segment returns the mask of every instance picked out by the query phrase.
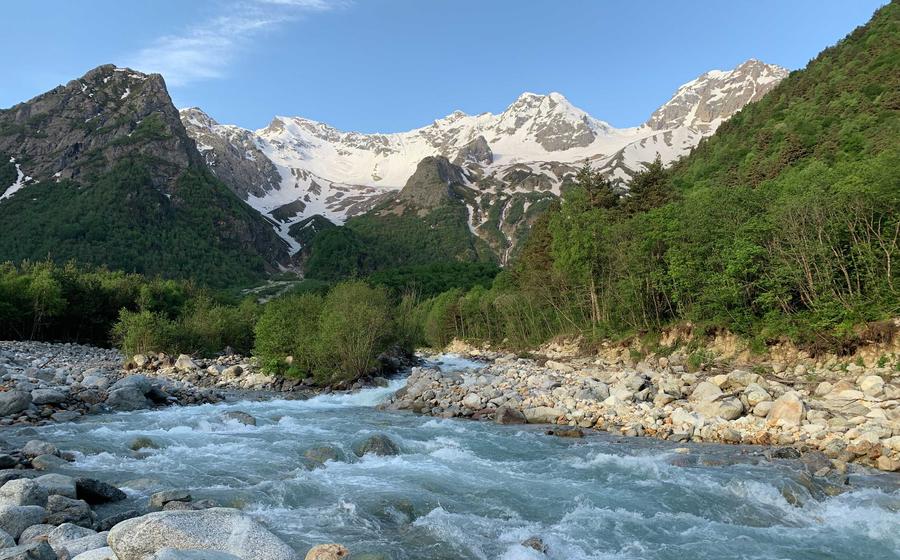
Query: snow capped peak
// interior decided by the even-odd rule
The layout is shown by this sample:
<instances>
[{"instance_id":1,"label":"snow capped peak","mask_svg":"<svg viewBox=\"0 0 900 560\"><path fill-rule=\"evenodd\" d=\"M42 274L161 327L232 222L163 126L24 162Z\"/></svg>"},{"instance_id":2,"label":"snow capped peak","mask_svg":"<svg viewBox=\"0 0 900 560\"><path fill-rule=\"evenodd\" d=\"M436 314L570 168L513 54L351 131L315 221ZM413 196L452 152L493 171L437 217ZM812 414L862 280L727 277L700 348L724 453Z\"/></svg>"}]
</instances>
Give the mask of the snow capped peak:
<instances>
[{"instance_id":1,"label":"snow capped peak","mask_svg":"<svg viewBox=\"0 0 900 560\"><path fill-rule=\"evenodd\" d=\"M679 87L672 99L655 111L646 124L654 130L668 130L680 127L689 127L707 134L713 133L719 125L748 103L757 100L770 90L788 74L787 70L779 66L767 64L751 58L729 71L711 70Z\"/></svg>"}]
</instances>

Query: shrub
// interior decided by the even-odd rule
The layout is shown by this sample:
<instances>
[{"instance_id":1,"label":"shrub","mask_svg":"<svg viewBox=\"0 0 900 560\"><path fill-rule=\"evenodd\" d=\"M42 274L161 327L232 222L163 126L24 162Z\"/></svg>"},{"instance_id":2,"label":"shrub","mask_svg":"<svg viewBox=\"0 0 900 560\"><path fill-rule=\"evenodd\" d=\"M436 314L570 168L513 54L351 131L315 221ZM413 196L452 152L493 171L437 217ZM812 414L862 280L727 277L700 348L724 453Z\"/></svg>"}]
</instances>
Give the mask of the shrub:
<instances>
[{"instance_id":1,"label":"shrub","mask_svg":"<svg viewBox=\"0 0 900 560\"><path fill-rule=\"evenodd\" d=\"M265 306L255 327L254 353L260 360L261 365L266 371L276 373L285 373L299 376L311 373L319 363L318 327L323 303L322 297L312 292L298 295L288 295L271 301Z\"/></svg>"},{"instance_id":2,"label":"shrub","mask_svg":"<svg viewBox=\"0 0 900 560\"><path fill-rule=\"evenodd\" d=\"M123 309L120 313L119 319L112 331L113 340L126 356L131 356L140 353L144 354L154 352L173 352L178 330L176 324L162 314L146 310L134 312Z\"/></svg>"}]
</instances>

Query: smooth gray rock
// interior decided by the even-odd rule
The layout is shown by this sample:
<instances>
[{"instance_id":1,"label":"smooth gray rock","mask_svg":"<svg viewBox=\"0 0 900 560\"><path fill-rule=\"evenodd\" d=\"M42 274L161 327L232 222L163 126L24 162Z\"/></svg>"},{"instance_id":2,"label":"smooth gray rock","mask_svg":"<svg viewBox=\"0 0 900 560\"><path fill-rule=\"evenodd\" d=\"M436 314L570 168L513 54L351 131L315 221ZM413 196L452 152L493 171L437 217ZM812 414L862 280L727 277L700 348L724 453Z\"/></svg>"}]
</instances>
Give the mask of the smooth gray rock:
<instances>
[{"instance_id":1,"label":"smooth gray rock","mask_svg":"<svg viewBox=\"0 0 900 560\"><path fill-rule=\"evenodd\" d=\"M85 501L89 504L94 505L124 500L128 497L123 491L107 483L94 479L82 477L75 480L77 498Z\"/></svg>"},{"instance_id":2,"label":"smooth gray rock","mask_svg":"<svg viewBox=\"0 0 900 560\"><path fill-rule=\"evenodd\" d=\"M60 467L66 464L65 460L55 455L45 454L36 457L31 460L31 464L34 469L41 471L49 470L51 469Z\"/></svg>"},{"instance_id":3,"label":"smooth gray rock","mask_svg":"<svg viewBox=\"0 0 900 560\"><path fill-rule=\"evenodd\" d=\"M46 506L48 495L48 491L34 480L28 479L19 479L6 482L0 489L0 504L5 505L11 505L24 506L29 505Z\"/></svg>"},{"instance_id":4,"label":"smooth gray rock","mask_svg":"<svg viewBox=\"0 0 900 560\"><path fill-rule=\"evenodd\" d=\"M147 560L162 549L171 547L182 550L199 550L227 552L243 560L299 560L295 552L277 537L252 518L235 509L223 508L214 508L200 511L174 511L156 512L120 523L111 530L108 539L109 544L119 560Z\"/></svg>"},{"instance_id":5,"label":"smooth gray rock","mask_svg":"<svg viewBox=\"0 0 900 560\"><path fill-rule=\"evenodd\" d=\"M44 455L59 455L59 449L54 444L40 440L30 440L22 447L22 453L25 457L32 458Z\"/></svg>"},{"instance_id":6,"label":"smooth gray rock","mask_svg":"<svg viewBox=\"0 0 900 560\"><path fill-rule=\"evenodd\" d=\"M222 414L222 418L225 420L234 420L242 424L252 426L256 426L257 422L255 418L251 415L245 412L241 411L229 411Z\"/></svg>"},{"instance_id":7,"label":"smooth gray rock","mask_svg":"<svg viewBox=\"0 0 900 560\"><path fill-rule=\"evenodd\" d=\"M31 397L30 393L22 391L14 390L15 391L0 392L0 417L15 415L20 413L27 409L31 404Z\"/></svg>"},{"instance_id":8,"label":"smooth gray rock","mask_svg":"<svg viewBox=\"0 0 900 560\"><path fill-rule=\"evenodd\" d=\"M149 506L151 510L161 510L168 502L191 502L192 497L188 491L184 490L167 490L152 494L149 499Z\"/></svg>"},{"instance_id":9,"label":"smooth gray rock","mask_svg":"<svg viewBox=\"0 0 900 560\"><path fill-rule=\"evenodd\" d=\"M127 386L112 390L108 394L105 404L114 411L129 411L145 409L149 407L152 403L145 396L139 387L135 386Z\"/></svg>"},{"instance_id":10,"label":"smooth gray rock","mask_svg":"<svg viewBox=\"0 0 900 560\"><path fill-rule=\"evenodd\" d=\"M6 532L0 529L0 549L11 548L16 546L16 540L10 535Z\"/></svg>"},{"instance_id":11,"label":"smooth gray rock","mask_svg":"<svg viewBox=\"0 0 900 560\"><path fill-rule=\"evenodd\" d=\"M171 548L163 548L152 556L150 560L243 560L232 554L220 551L204 550L199 551L195 550L182 550Z\"/></svg>"},{"instance_id":12,"label":"smooth gray rock","mask_svg":"<svg viewBox=\"0 0 900 560\"><path fill-rule=\"evenodd\" d=\"M47 540L49 533L55 529L55 526L47 524L36 524L38 525L33 525L25 529L20 536L18 540L20 545Z\"/></svg>"},{"instance_id":13,"label":"smooth gray rock","mask_svg":"<svg viewBox=\"0 0 900 560\"><path fill-rule=\"evenodd\" d=\"M107 545L108 532L104 532L85 536L78 539L67 541L57 546L51 545L60 560L69 560L81 553L106 547Z\"/></svg>"},{"instance_id":14,"label":"smooth gray rock","mask_svg":"<svg viewBox=\"0 0 900 560\"><path fill-rule=\"evenodd\" d=\"M25 506L4 505L0 507L0 528L17 540L24 530L33 525L41 524L45 518L47 510L43 507L31 505Z\"/></svg>"},{"instance_id":15,"label":"smooth gray rock","mask_svg":"<svg viewBox=\"0 0 900 560\"><path fill-rule=\"evenodd\" d=\"M522 411L527 420L528 423L537 424L555 423L558 418L565 415L565 411L561 409L557 408L542 406L527 408Z\"/></svg>"},{"instance_id":16,"label":"smooth gray rock","mask_svg":"<svg viewBox=\"0 0 900 560\"><path fill-rule=\"evenodd\" d=\"M48 541L54 549L58 548L68 542L80 539L89 536L98 534L91 528L84 527L70 523L64 523L47 532Z\"/></svg>"},{"instance_id":17,"label":"smooth gray rock","mask_svg":"<svg viewBox=\"0 0 900 560\"><path fill-rule=\"evenodd\" d=\"M110 547L107 546L102 548L81 553L71 559L73 560L118 560Z\"/></svg>"},{"instance_id":18,"label":"smooth gray rock","mask_svg":"<svg viewBox=\"0 0 900 560\"><path fill-rule=\"evenodd\" d=\"M31 391L31 398L33 403L38 405L51 404L59 404L65 402L68 398L68 390L57 389L53 388L49 388L47 389L35 389Z\"/></svg>"},{"instance_id":19,"label":"smooth gray rock","mask_svg":"<svg viewBox=\"0 0 900 560\"><path fill-rule=\"evenodd\" d=\"M69 476L55 473L43 475L34 479L35 482L45 489L49 495L61 495L73 499L77 498L75 478Z\"/></svg>"}]
</instances>

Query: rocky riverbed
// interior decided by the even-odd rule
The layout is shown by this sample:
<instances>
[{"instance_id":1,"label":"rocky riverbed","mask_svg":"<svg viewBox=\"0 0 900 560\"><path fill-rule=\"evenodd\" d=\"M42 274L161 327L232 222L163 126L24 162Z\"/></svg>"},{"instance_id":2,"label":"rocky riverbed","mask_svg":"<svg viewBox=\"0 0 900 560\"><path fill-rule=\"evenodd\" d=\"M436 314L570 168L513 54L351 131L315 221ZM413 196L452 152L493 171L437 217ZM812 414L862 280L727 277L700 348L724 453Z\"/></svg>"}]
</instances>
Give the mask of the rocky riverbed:
<instances>
[{"instance_id":1,"label":"rocky riverbed","mask_svg":"<svg viewBox=\"0 0 900 560\"><path fill-rule=\"evenodd\" d=\"M541 361L496 353L472 350L473 357L485 360L485 367L477 371L443 372L435 368L413 368L407 384L383 407L396 410L408 410L444 418L490 419L503 424L527 423L554 424L579 429L597 429L630 436L650 436L677 442L713 442L788 446L820 457L821 473L844 472L848 463L859 463L886 471L900 471L900 373L885 368L832 372L830 379L809 383L805 367L787 373L783 367L692 372L666 358L630 366L593 357Z\"/></svg>"}]
</instances>

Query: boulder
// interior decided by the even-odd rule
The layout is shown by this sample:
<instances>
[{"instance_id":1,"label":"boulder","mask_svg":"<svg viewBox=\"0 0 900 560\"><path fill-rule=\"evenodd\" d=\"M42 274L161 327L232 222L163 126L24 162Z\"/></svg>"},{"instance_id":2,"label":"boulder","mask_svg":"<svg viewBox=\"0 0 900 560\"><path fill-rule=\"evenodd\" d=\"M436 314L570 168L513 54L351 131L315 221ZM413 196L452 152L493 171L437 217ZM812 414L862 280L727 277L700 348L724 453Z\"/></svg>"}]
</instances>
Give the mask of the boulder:
<instances>
[{"instance_id":1,"label":"boulder","mask_svg":"<svg viewBox=\"0 0 900 560\"><path fill-rule=\"evenodd\" d=\"M16 415L26 410L31 404L31 394L25 391L13 390L15 391L0 392L0 417Z\"/></svg>"},{"instance_id":2,"label":"boulder","mask_svg":"<svg viewBox=\"0 0 900 560\"><path fill-rule=\"evenodd\" d=\"M321 465L328 461L338 461L343 459L341 452L337 448L330 446L318 446L306 450L303 456L305 459L317 465Z\"/></svg>"},{"instance_id":3,"label":"boulder","mask_svg":"<svg viewBox=\"0 0 900 560\"><path fill-rule=\"evenodd\" d=\"M352 448L355 455L362 457L367 454L373 454L381 456L398 455L400 451L399 447L387 436L383 434L375 434L363 440L358 441L353 444Z\"/></svg>"},{"instance_id":4,"label":"boulder","mask_svg":"<svg viewBox=\"0 0 900 560\"><path fill-rule=\"evenodd\" d=\"M48 543L44 542L37 542L0 550L0 560L57 560L57 556Z\"/></svg>"},{"instance_id":5,"label":"boulder","mask_svg":"<svg viewBox=\"0 0 900 560\"><path fill-rule=\"evenodd\" d=\"M124 500L128 497L123 491L109 484L95 479L87 478L77 478L75 481L77 498L83 500L89 504L94 505Z\"/></svg>"},{"instance_id":6,"label":"boulder","mask_svg":"<svg viewBox=\"0 0 900 560\"><path fill-rule=\"evenodd\" d=\"M105 391L109 388L110 382L106 376L98 375L90 375L84 377L80 384L84 388L96 389Z\"/></svg>"},{"instance_id":7,"label":"boulder","mask_svg":"<svg viewBox=\"0 0 900 560\"><path fill-rule=\"evenodd\" d=\"M72 477L60 474L46 474L34 479L34 481L46 490L49 495L61 495L70 498L77 498L75 479Z\"/></svg>"},{"instance_id":8,"label":"boulder","mask_svg":"<svg viewBox=\"0 0 900 560\"><path fill-rule=\"evenodd\" d=\"M690 395L689 400L695 403L712 401L724 394L718 385L708 381L703 381L698 384Z\"/></svg>"},{"instance_id":9,"label":"boulder","mask_svg":"<svg viewBox=\"0 0 900 560\"><path fill-rule=\"evenodd\" d=\"M226 552L244 560L298 560L292 549L252 518L235 509L223 508L213 508L200 511L172 511L158 512L121 522L110 531L108 541L118 560L147 560L162 549L169 547L181 550L197 550Z\"/></svg>"},{"instance_id":10,"label":"boulder","mask_svg":"<svg viewBox=\"0 0 900 560\"><path fill-rule=\"evenodd\" d=\"M15 539L18 539L24 530L33 525L41 524L43 522L47 512L44 507L32 505L25 506L5 505L0 505L0 528Z\"/></svg>"},{"instance_id":11,"label":"boulder","mask_svg":"<svg viewBox=\"0 0 900 560\"><path fill-rule=\"evenodd\" d=\"M786 393L774 401L766 417L767 424L771 426L797 427L800 426L806 414L806 407L799 393L791 391Z\"/></svg>"},{"instance_id":12,"label":"boulder","mask_svg":"<svg viewBox=\"0 0 900 560\"><path fill-rule=\"evenodd\" d=\"M167 547L160 550L149 559L152 560L243 560L232 554L223 551L203 550L181 550Z\"/></svg>"},{"instance_id":13,"label":"boulder","mask_svg":"<svg viewBox=\"0 0 900 560\"><path fill-rule=\"evenodd\" d=\"M338 560L348 558L350 557L350 553L347 548L339 544L322 544L315 546L306 553L305 560Z\"/></svg>"},{"instance_id":14,"label":"boulder","mask_svg":"<svg viewBox=\"0 0 900 560\"><path fill-rule=\"evenodd\" d=\"M694 406L695 411L703 415L708 418L718 417L728 421L737 419L743 414L744 408L740 399L733 397L726 398L712 401L701 401Z\"/></svg>"},{"instance_id":15,"label":"boulder","mask_svg":"<svg viewBox=\"0 0 900 560\"><path fill-rule=\"evenodd\" d=\"M47 389L35 389L31 391L31 398L33 403L38 405L51 404L59 404L65 402L68 398L68 390L49 388Z\"/></svg>"},{"instance_id":16,"label":"boulder","mask_svg":"<svg viewBox=\"0 0 900 560\"><path fill-rule=\"evenodd\" d=\"M102 548L97 549L81 553L71 559L73 560L118 560L115 556L111 548L107 546Z\"/></svg>"},{"instance_id":17,"label":"boulder","mask_svg":"<svg viewBox=\"0 0 900 560\"><path fill-rule=\"evenodd\" d=\"M21 451L24 457L33 458L42 455L59 455L59 451L57 447L51 443L40 440L29 440L23 447Z\"/></svg>"},{"instance_id":18,"label":"boulder","mask_svg":"<svg viewBox=\"0 0 900 560\"><path fill-rule=\"evenodd\" d=\"M133 451L139 451L143 449L159 449L159 445L154 442L151 438L145 436L141 436L133 439L129 444L129 448Z\"/></svg>"},{"instance_id":19,"label":"boulder","mask_svg":"<svg viewBox=\"0 0 900 560\"><path fill-rule=\"evenodd\" d=\"M199 366L194 362L190 356L183 354L178 356L175 362L174 367L180 371L185 372L190 372L199 369Z\"/></svg>"},{"instance_id":20,"label":"boulder","mask_svg":"<svg viewBox=\"0 0 900 560\"><path fill-rule=\"evenodd\" d=\"M253 426L257 426L257 420L251 415L245 412L241 411L229 411L222 414L221 417L226 421L230 420L234 420L244 425Z\"/></svg>"},{"instance_id":21,"label":"boulder","mask_svg":"<svg viewBox=\"0 0 900 560\"><path fill-rule=\"evenodd\" d=\"M558 418L565 415L565 411L558 408L543 406L527 408L522 411L528 423L539 424L556 423Z\"/></svg>"},{"instance_id":22,"label":"boulder","mask_svg":"<svg viewBox=\"0 0 900 560\"><path fill-rule=\"evenodd\" d=\"M47 510L46 523L55 525L59 525L65 523L71 523L88 527L93 524L93 513L88 503L82 500L73 499L58 495L51 495L47 501Z\"/></svg>"},{"instance_id":23,"label":"boulder","mask_svg":"<svg viewBox=\"0 0 900 560\"><path fill-rule=\"evenodd\" d=\"M110 390L105 403L108 407L115 411L129 411L145 409L151 406L151 401L145 397L145 393L137 386L126 386Z\"/></svg>"},{"instance_id":24,"label":"boulder","mask_svg":"<svg viewBox=\"0 0 900 560\"><path fill-rule=\"evenodd\" d=\"M46 506L48 498L48 491L38 483L33 480L27 479L17 479L6 482L0 489L0 504L5 505L26 506L31 505L42 506Z\"/></svg>"},{"instance_id":25,"label":"boulder","mask_svg":"<svg viewBox=\"0 0 900 560\"><path fill-rule=\"evenodd\" d=\"M482 407L483 399L479 394L475 392L471 392L466 395L462 400L461 404L466 407L473 410L477 410Z\"/></svg>"},{"instance_id":26,"label":"boulder","mask_svg":"<svg viewBox=\"0 0 900 560\"><path fill-rule=\"evenodd\" d=\"M867 376L863 376L857 383L861 391L868 396L878 396L884 392L884 380L882 377L874 375Z\"/></svg>"},{"instance_id":27,"label":"boulder","mask_svg":"<svg viewBox=\"0 0 900 560\"><path fill-rule=\"evenodd\" d=\"M496 411L494 419L496 423L504 425L510 425L525 424L527 420L524 414L518 410L514 408L506 406L502 406Z\"/></svg>"},{"instance_id":28,"label":"boulder","mask_svg":"<svg viewBox=\"0 0 900 560\"><path fill-rule=\"evenodd\" d=\"M0 529L0 549L10 548L16 546L16 540L10 535L4 531Z\"/></svg>"},{"instance_id":29,"label":"boulder","mask_svg":"<svg viewBox=\"0 0 900 560\"><path fill-rule=\"evenodd\" d=\"M192 502L192 497L188 491L184 490L167 490L152 494L149 499L149 506L151 510L160 510L169 502Z\"/></svg>"},{"instance_id":30,"label":"boulder","mask_svg":"<svg viewBox=\"0 0 900 560\"><path fill-rule=\"evenodd\" d=\"M104 532L85 536L80 538L67 541L57 545L50 543L60 560L68 560L84 552L105 548L107 545L108 532Z\"/></svg>"},{"instance_id":31,"label":"boulder","mask_svg":"<svg viewBox=\"0 0 900 560\"><path fill-rule=\"evenodd\" d=\"M20 536L18 540L20 545L35 542L46 541L50 532L52 532L57 527L47 524L36 524L38 525L33 525L25 529Z\"/></svg>"}]
</instances>

